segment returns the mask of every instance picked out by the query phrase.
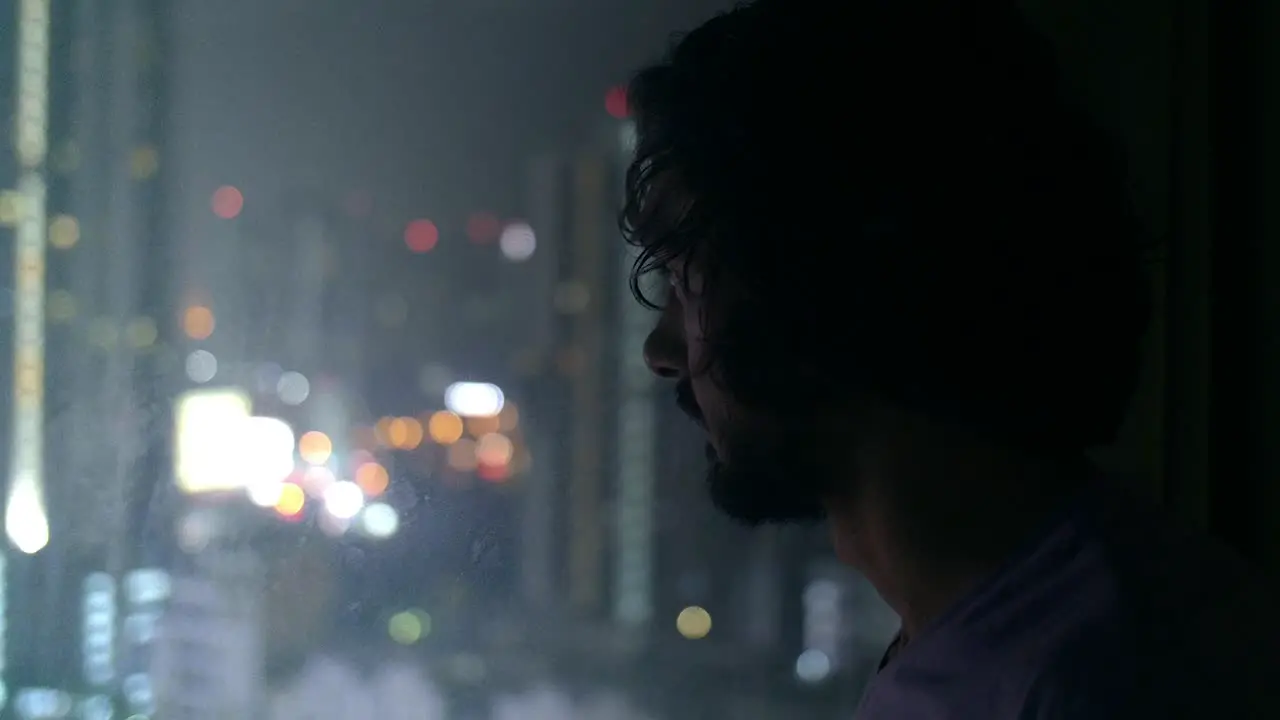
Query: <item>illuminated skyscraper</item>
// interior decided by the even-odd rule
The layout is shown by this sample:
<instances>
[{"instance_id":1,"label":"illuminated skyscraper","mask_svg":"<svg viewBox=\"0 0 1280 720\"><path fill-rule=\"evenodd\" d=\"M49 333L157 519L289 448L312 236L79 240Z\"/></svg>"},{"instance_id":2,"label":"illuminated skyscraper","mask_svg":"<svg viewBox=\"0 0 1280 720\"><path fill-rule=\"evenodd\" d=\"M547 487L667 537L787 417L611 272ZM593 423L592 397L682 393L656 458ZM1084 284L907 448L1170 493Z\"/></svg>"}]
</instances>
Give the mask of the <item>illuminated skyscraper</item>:
<instances>
[{"instance_id":1,"label":"illuminated skyscraper","mask_svg":"<svg viewBox=\"0 0 1280 720\"><path fill-rule=\"evenodd\" d=\"M526 342L546 359L536 380L531 413L543 421L531 431L535 461L524 481L523 582L526 597L536 605L570 608L577 617L606 618L611 590L607 509L612 494L614 431L617 421L609 405L616 370L611 366L616 246L610 232L614 161L608 153L586 151L542 158L531 166L528 198L530 222L543 239L538 260L532 269L543 296L536 303L549 309L546 316L534 321Z\"/></svg>"},{"instance_id":2,"label":"illuminated skyscraper","mask_svg":"<svg viewBox=\"0 0 1280 720\"><path fill-rule=\"evenodd\" d=\"M576 628L586 619L643 642L654 611L655 529L653 523L657 461L655 394L657 386L643 362L642 346L653 316L630 298L626 278L632 258L617 237L616 218L625 150L616 132L606 132L589 146L541 158L530 164L526 200L529 224L540 234L539 253L527 267L537 306L546 308L545 314L531 317L524 342L545 359L532 383L530 441L534 462L521 481L523 518L521 561L523 595L534 607L574 616Z\"/></svg>"},{"instance_id":3,"label":"illuminated skyscraper","mask_svg":"<svg viewBox=\"0 0 1280 720\"><path fill-rule=\"evenodd\" d=\"M147 682L132 658L117 657L117 588L128 570L153 561L152 493L164 485L168 436L164 381L168 258L158 226L164 89L161 1L129 0L113 3L21 0L3 5L6 57L18 57L15 78L5 78L4 93L15 123L13 142L5 151L1 221L13 230L13 309L4 346L13 348L12 399L7 426L6 527L9 587L23 589L8 594L5 681L17 707L61 697L23 690L35 687L71 692L90 715L120 694L126 677L137 691Z\"/></svg>"}]
</instances>

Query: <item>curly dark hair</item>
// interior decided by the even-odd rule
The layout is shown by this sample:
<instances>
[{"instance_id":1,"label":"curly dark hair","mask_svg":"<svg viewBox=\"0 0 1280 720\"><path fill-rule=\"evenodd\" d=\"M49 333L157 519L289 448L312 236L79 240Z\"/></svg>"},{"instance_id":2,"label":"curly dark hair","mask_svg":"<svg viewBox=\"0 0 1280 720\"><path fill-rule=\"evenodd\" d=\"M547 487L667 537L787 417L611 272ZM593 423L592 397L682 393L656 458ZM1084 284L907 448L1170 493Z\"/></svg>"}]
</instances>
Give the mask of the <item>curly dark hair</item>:
<instances>
[{"instance_id":1,"label":"curly dark hair","mask_svg":"<svg viewBox=\"0 0 1280 720\"><path fill-rule=\"evenodd\" d=\"M624 237L640 250L630 281L638 300L654 308L664 302L643 289L646 274L694 261L702 274L710 371L735 399L748 406L812 414L872 392L942 418L1072 450L1110 442L1121 424L1139 372L1150 297L1146 274L1151 244L1132 209L1123 155L1071 100L1058 74L1051 48L1005 0L846 0L761 0L724 13L677 40L663 61L639 72L628 88L637 135L621 219Z\"/></svg>"}]
</instances>

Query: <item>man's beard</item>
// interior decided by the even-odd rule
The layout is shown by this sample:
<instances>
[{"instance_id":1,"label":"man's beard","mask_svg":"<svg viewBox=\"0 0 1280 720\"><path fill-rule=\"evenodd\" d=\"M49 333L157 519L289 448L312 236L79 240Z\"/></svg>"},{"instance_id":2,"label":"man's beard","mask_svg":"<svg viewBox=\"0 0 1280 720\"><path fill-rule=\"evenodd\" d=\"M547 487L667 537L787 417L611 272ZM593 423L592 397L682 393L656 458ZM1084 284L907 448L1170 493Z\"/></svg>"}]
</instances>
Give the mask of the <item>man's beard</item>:
<instances>
[{"instance_id":1,"label":"man's beard","mask_svg":"<svg viewBox=\"0 0 1280 720\"><path fill-rule=\"evenodd\" d=\"M709 448L710 465L707 476L707 483L713 503L732 518L752 526L769 523L801 523L821 520L825 515L824 501L833 491L832 469L828 461L831 451L823 452L822 443L812 424L798 418L789 422L777 423L777 428L738 429L724 438L725 452L723 461Z\"/></svg>"}]
</instances>

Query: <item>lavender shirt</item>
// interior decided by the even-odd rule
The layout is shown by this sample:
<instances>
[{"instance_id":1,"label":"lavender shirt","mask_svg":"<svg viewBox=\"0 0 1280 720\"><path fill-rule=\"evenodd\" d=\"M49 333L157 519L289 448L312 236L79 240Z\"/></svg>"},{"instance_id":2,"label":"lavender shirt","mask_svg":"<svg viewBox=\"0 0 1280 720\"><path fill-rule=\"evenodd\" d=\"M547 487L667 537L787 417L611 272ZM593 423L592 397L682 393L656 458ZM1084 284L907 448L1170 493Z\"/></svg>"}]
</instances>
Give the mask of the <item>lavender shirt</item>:
<instances>
[{"instance_id":1,"label":"lavender shirt","mask_svg":"<svg viewBox=\"0 0 1280 720\"><path fill-rule=\"evenodd\" d=\"M1178 529L1160 513L1116 491L1095 487L1067 509L1008 563L889 658L867 688L856 720L1067 720L1280 718L1280 610L1264 581L1231 554L1198 535Z\"/></svg>"}]
</instances>

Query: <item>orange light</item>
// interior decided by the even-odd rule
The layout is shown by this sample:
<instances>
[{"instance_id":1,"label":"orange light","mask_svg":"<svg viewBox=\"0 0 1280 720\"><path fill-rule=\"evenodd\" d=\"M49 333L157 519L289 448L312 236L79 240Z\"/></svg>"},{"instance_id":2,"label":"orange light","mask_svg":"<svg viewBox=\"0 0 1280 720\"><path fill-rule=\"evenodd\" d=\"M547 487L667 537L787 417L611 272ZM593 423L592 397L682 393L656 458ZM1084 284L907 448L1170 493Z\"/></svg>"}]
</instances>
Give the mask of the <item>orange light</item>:
<instances>
[{"instance_id":1,"label":"orange light","mask_svg":"<svg viewBox=\"0 0 1280 720\"><path fill-rule=\"evenodd\" d=\"M390 420L387 426L387 430L386 435L390 446L398 449L403 447L408 440L409 432L408 428L403 418L396 417Z\"/></svg>"},{"instance_id":2,"label":"orange light","mask_svg":"<svg viewBox=\"0 0 1280 720\"><path fill-rule=\"evenodd\" d=\"M355 481L368 497L376 497L384 493L389 486L389 474L385 467L375 462L367 462L358 467L355 474Z\"/></svg>"},{"instance_id":3,"label":"orange light","mask_svg":"<svg viewBox=\"0 0 1280 720\"><path fill-rule=\"evenodd\" d=\"M212 202L213 212L222 219L234 219L243 211L244 201L242 193L236 188L232 186L224 186L217 189L213 195Z\"/></svg>"},{"instance_id":4,"label":"orange light","mask_svg":"<svg viewBox=\"0 0 1280 720\"><path fill-rule=\"evenodd\" d=\"M404 238L405 243L411 252L420 254L430 252L437 245L439 238L438 228L431 220L421 219L410 222L406 228Z\"/></svg>"},{"instance_id":5,"label":"orange light","mask_svg":"<svg viewBox=\"0 0 1280 720\"><path fill-rule=\"evenodd\" d=\"M390 417L383 417L378 420L374 429L375 436L378 444L385 447L392 445L390 438L390 429L394 419Z\"/></svg>"},{"instance_id":6,"label":"orange light","mask_svg":"<svg viewBox=\"0 0 1280 720\"><path fill-rule=\"evenodd\" d=\"M457 442L462 436L464 428L462 419L457 415L448 411L438 411L431 416L428 422L428 431L432 439L436 442L443 445L449 445Z\"/></svg>"},{"instance_id":7,"label":"orange light","mask_svg":"<svg viewBox=\"0 0 1280 720\"><path fill-rule=\"evenodd\" d=\"M332 455L333 447L332 442L326 434L318 431L309 431L301 436L298 443L299 453L304 461L313 465L321 465L327 462Z\"/></svg>"},{"instance_id":8,"label":"orange light","mask_svg":"<svg viewBox=\"0 0 1280 720\"><path fill-rule=\"evenodd\" d=\"M206 340L213 334L216 324L215 315L210 308L198 305L187 308L183 316L183 330L188 337L195 340Z\"/></svg>"},{"instance_id":9,"label":"orange light","mask_svg":"<svg viewBox=\"0 0 1280 720\"><path fill-rule=\"evenodd\" d=\"M301 487L292 483L285 483L281 489L280 496L275 505L276 512L286 518L295 518L300 515L306 503L306 495Z\"/></svg>"},{"instance_id":10,"label":"orange light","mask_svg":"<svg viewBox=\"0 0 1280 720\"><path fill-rule=\"evenodd\" d=\"M399 417L391 420L387 427L387 438L391 446L403 450L411 450L417 448L423 440L423 429L421 425L416 419L408 417Z\"/></svg>"},{"instance_id":11,"label":"orange light","mask_svg":"<svg viewBox=\"0 0 1280 720\"><path fill-rule=\"evenodd\" d=\"M468 433L477 438L498 431L500 427L500 421L499 416L476 416L465 419Z\"/></svg>"},{"instance_id":12,"label":"orange light","mask_svg":"<svg viewBox=\"0 0 1280 720\"><path fill-rule=\"evenodd\" d=\"M403 448L411 450L420 446L424 438L424 429L421 423L415 418L409 417L401 418L407 431L407 436Z\"/></svg>"},{"instance_id":13,"label":"orange light","mask_svg":"<svg viewBox=\"0 0 1280 720\"><path fill-rule=\"evenodd\" d=\"M510 439L500 433L489 433L479 439L476 448L476 457L480 465L489 466L505 466L510 463L514 453L514 446Z\"/></svg>"}]
</instances>

